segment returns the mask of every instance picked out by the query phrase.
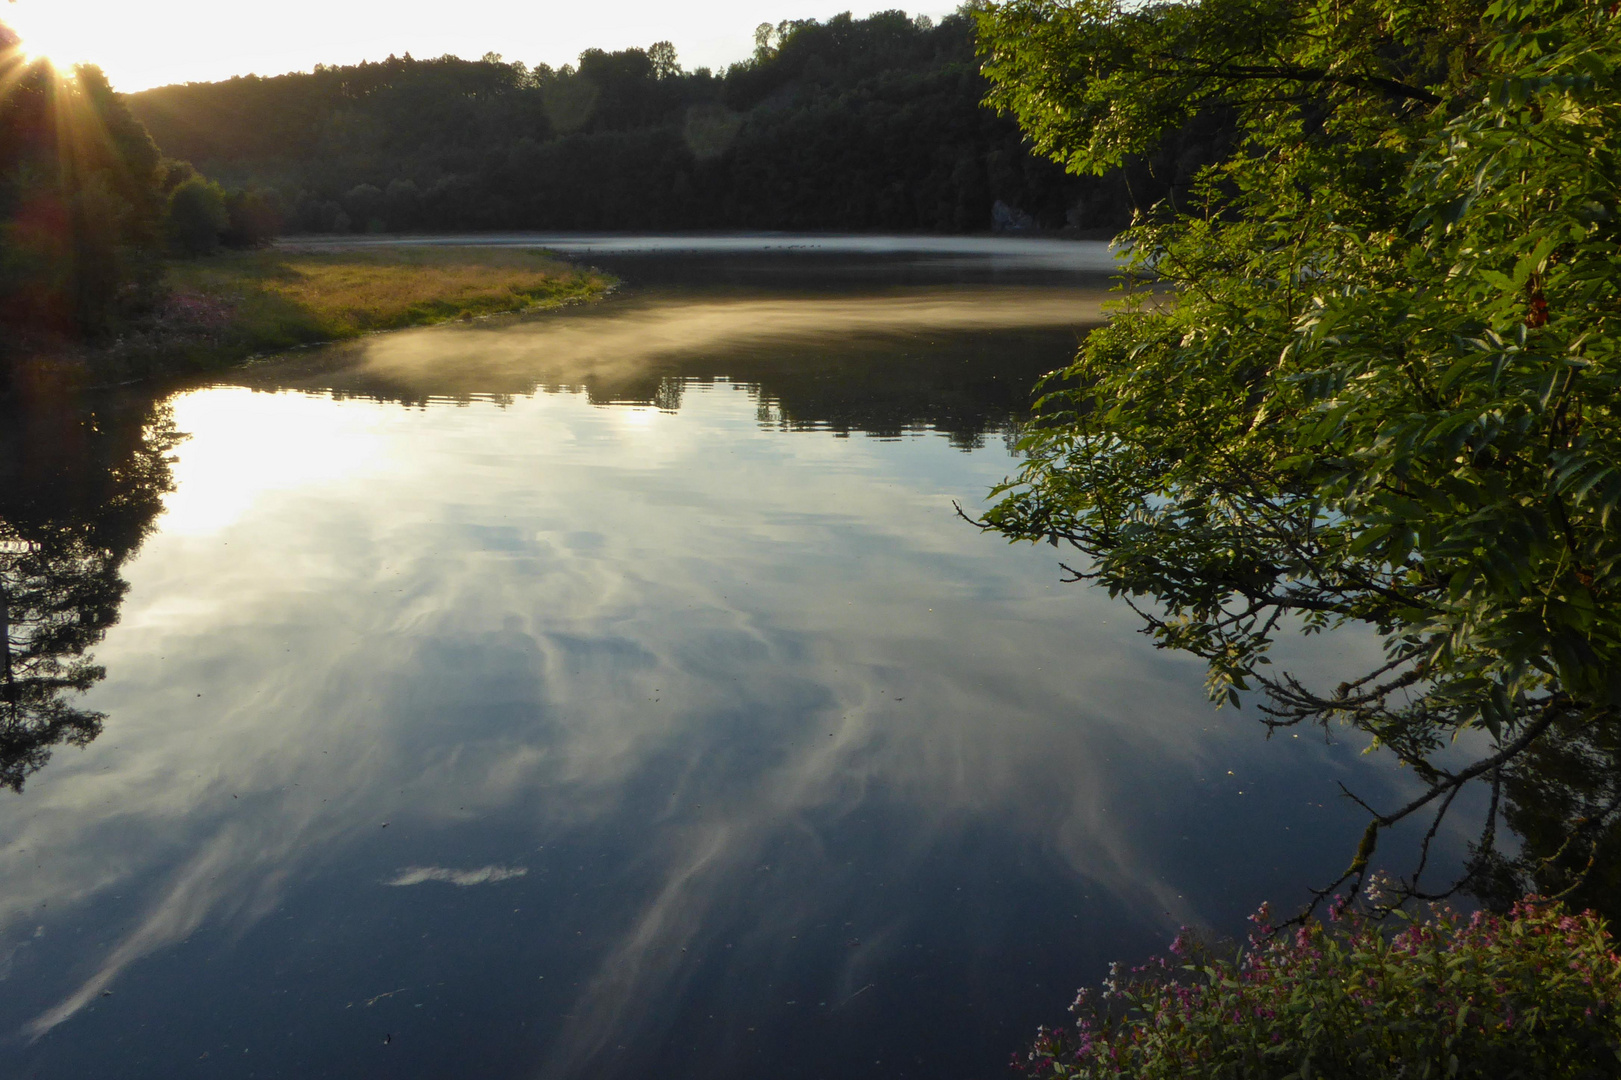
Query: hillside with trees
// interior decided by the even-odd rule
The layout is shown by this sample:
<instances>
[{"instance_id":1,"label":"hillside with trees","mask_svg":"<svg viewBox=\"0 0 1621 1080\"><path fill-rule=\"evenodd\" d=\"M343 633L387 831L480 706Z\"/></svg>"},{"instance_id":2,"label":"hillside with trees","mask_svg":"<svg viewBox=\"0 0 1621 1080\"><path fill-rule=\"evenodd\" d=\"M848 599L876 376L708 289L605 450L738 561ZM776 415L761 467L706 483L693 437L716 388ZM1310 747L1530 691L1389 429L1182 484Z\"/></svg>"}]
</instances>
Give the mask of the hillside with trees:
<instances>
[{"instance_id":1,"label":"hillside with trees","mask_svg":"<svg viewBox=\"0 0 1621 1080\"><path fill-rule=\"evenodd\" d=\"M1184 132L1173 148L1108 179L1069 177L1058 165L1028 153L1016 123L985 108L972 19L959 13L937 23L892 11L861 19L801 20L758 28L755 56L720 73L683 70L668 42L613 53L588 49L575 65L531 67L490 54L479 60L400 58L303 73L164 87L131 96L130 105L168 156L189 161L208 176L279 203L289 230L309 232L535 229L741 228L975 231L1003 228L1118 228L1129 221L1132 204L1162 197L1212 151Z\"/></svg>"}]
</instances>

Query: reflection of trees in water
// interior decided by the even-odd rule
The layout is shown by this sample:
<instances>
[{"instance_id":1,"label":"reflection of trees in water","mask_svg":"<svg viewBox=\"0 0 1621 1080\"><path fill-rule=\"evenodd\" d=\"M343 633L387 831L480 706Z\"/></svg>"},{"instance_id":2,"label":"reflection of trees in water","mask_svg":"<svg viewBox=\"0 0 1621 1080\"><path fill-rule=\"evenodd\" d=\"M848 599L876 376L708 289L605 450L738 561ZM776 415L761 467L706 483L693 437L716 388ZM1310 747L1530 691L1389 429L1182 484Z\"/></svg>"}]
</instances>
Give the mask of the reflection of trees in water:
<instances>
[{"instance_id":1,"label":"reflection of trees in water","mask_svg":"<svg viewBox=\"0 0 1621 1080\"><path fill-rule=\"evenodd\" d=\"M1526 892L1564 896L1572 908L1592 908L1613 922L1621 921L1621 723L1608 719L1589 723L1567 723L1540 741L1505 771L1502 781L1503 820L1522 840L1522 850L1512 858L1499 855L1484 861L1474 891L1488 904L1505 905Z\"/></svg>"},{"instance_id":2,"label":"reflection of trees in water","mask_svg":"<svg viewBox=\"0 0 1621 1080\"><path fill-rule=\"evenodd\" d=\"M104 716L78 707L75 698L105 675L86 653L116 621L126 587L118 571L148 533L171 484L168 453L176 438L167 411L150 407L29 411L0 405L0 565L0 783L18 792L28 776L42 767L57 744L85 745L99 734Z\"/></svg>"},{"instance_id":3,"label":"reflection of trees in water","mask_svg":"<svg viewBox=\"0 0 1621 1080\"><path fill-rule=\"evenodd\" d=\"M757 386L762 402L761 422L791 430L830 430L843 434L858 432L888 439L919 430L938 431L963 450L982 446L986 435L1014 428L1028 418L1038 380L1066 362L1076 343L1073 330L1038 329L939 334L926 344L881 339L852 339L830 353L787 351L734 361L729 367L731 380Z\"/></svg>"},{"instance_id":4,"label":"reflection of trees in water","mask_svg":"<svg viewBox=\"0 0 1621 1080\"><path fill-rule=\"evenodd\" d=\"M831 334L814 342L755 345L709 354L657 353L599 365L550 360L542 351L515 373L460 375L454 363L438 367L425 379L365 363L365 352L334 350L241 375L246 385L327 393L336 399L357 398L425 407L433 401L463 403L485 398L503 404L528 394L584 391L594 405L650 405L672 413L681 410L688 391L722 384L744 388L756 396L761 424L786 430L817 430L891 438L923 430L937 431L961 449L978 448L988 437L1019 428L1028 419L1039 379L1071 361L1076 345L1075 329L1049 328L937 331L924 339L898 334Z\"/></svg>"}]
</instances>

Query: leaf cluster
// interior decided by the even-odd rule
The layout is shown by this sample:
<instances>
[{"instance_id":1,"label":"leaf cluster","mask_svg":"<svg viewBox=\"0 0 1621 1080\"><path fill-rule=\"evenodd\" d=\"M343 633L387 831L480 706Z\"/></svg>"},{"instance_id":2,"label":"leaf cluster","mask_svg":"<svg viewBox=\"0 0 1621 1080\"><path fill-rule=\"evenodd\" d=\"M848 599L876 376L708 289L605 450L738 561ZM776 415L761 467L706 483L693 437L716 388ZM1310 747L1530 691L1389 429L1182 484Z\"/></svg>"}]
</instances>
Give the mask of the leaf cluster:
<instances>
[{"instance_id":1,"label":"leaf cluster","mask_svg":"<svg viewBox=\"0 0 1621 1080\"><path fill-rule=\"evenodd\" d=\"M1238 153L1202 173L1194 206L1143 218L1125 235L1134 274L1112 320L1051 383L1042 418L1021 445L1027 461L985 521L1011 538L1072 543L1090 559L1075 575L1140 602L1157 642L1206 659L1212 696L1238 705L1244 690L1263 689L1268 724L1345 721L1396 753L1430 785L1416 804L1379 814L1352 871L1361 875L1376 831L1425 806L1444 808L1468 779L1489 778L1553 724L1608 722L1621 706L1621 431L1617 428L1619 272L1615 258L1621 110L1621 22L1612 8L1581 0L1509 0L1464 7L1395 0L1253 4L1223 0L1156 6L1016 0L981 16L982 43L998 103L1016 112L1036 143L1075 170L1102 170L1202 108L1237 109L1245 133ZM1270 670L1270 651L1281 632L1362 625L1382 636L1387 662L1327 692ZM1443 769L1435 755L1470 727L1485 731L1494 750L1465 769Z\"/></svg>"}]
</instances>

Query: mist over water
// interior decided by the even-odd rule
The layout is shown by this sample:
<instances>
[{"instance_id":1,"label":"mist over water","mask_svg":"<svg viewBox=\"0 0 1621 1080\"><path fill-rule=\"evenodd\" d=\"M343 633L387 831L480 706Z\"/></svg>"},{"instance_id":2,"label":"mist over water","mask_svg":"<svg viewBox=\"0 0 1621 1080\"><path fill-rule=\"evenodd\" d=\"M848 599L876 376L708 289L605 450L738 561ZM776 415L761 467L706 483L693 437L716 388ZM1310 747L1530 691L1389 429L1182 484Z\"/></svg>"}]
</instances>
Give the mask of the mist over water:
<instances>
[{"instance_id":1,"label":"mist over water","mask_svg":"<svg viewBox=\"0 0 1621 1080\"><path fill-rule=\"evenodd\" d=\"M1122 604L1058 581L1060 552L1010 546L962 521L1017 464L1007 442L1027 414L1036 377L1065 363L1107 297L1101 246L1057 266L1043 243L921 252L863 241L812 252L626 244L591 255L626 279L622 293L597 307L390 335L255 366L140 408L169 410L180 433L160 514L127 562L119 621L92 652L107 674L82 700L107 718L88 746L59 748L0 808L0 1064L14 1076L989 1077L1112 959L1140 959L1187 922L1230 933L1259 900L1289 901L1338 868L1362 821L1330 796L1338 778L1376 795L1401 784L1343 746L1261 738L1249 719L1207 705L1199 666L1152 649Z\"/></svg>"}]
</instances>

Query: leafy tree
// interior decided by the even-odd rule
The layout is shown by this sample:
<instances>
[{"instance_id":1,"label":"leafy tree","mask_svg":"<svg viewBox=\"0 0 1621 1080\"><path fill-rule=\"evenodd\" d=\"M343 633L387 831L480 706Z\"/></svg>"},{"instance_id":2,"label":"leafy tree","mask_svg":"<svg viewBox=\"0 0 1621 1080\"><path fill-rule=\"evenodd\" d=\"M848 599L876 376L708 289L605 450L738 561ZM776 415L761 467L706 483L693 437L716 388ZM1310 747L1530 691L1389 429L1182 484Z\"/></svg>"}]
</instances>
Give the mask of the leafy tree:
<instances>
[{"instance_id":1,"label":"leafy tree","mask_svg":"<svg viewBox=\"0 0 1621 1080\"><path fill-rule=\"evenodd\" d=\"M422 193L414 180L397 178L390 182L385 192L384 205L384 216L389 229L395 231L407 231L417 226L422 211Z\"/></svg>"},{"instance_id":2,"label":"leafy tree","mask_svg":"<svg viewBox=\"0 0 1621 1080\"><path fill-rule=\"evenodd\" d=\"M190 162L176 159L165 159L159 165L159 184L165 201L179 185L200 175Z\"/></svg>"},{"instance_id":3,"label":"leafy tree","mask_svg":"<svg viewBox=\"0 0 1621 1080\"><path fill-rule=\"evenodd\" d=\"M171 243L178 253L193 256L210 254L219 247L222 235L230 226L226 194L219 184L200 176L195 176L179 184L169 195L167 225Z\"/></svg>"},{"instance_id":4,"label":"leafy tree","mask_svg":"<svg viewBox=\"0 0 1621 1080\"><path fill-rule=\"evenodd\" d=\"M356 186L344 195L342 202L345 210L358 229L365 231L373 231L373 222L381 227L385 204L384 192L374 185L362 184Z\"/></svg>"},{"instance_id":5,"label":"leafy tree","mask_svg":"<svg viewBox=\"0 0 1621 1080\"><path fill-rule=\"evenodd\" d=\"M0 323L32 334L71 335L105 333L120 314L149 302L160 273L161 200L156 147L98 69L82 65L69 74L57 72L48 62L26 58L15 36L0 23ZM0 353L19 341L15 332L0 339Z\"/></svg>"},{"instance_id":6,"label":"leafy tree","mask_svg":"<svg viewBox=\"0 0 1621 1080\"><path fill-rule=\"evenodd\" d=\"M653 44L647 51L653 76L659 80L677 77L682 73L673 44L668 41L661 41Z\"/></svg>"},{"instance_id":7,"label":"leafy tree","mask_svg":"<svg viewBox=\"0 0 1621 1080\"><path fill-rule=\"evenodd\" d=\"M1093 333L1044 403L1043 421L1022 444L1028 459L986 521L1012 538L1071 544L1088 558L1073 574L1137 601L1157 642L1204 658L1213 697L1237 705L1255 689L1268 727L1343 722L1415 771L1424 791L1404 806L1375 810L1345 879L1359 885L1383 831L1414 814L1434 813L1424 847L1463 786L1478 779L1493 788L1476 867L1491 861L1501 785L1520 758L1560 731L1569 739L1614 722L1621 699L1621 432L1618 428L1617 176L1621 178L1621 13L1593 0L1216 0L1143 6L1106 0L1010 0L979 15L992 102L1014 113L1037 148L1075 172L1106 173L1182 125L1231 116L1240 136L1231 155L1203 171L1190 199L1143 218L1125 237L1135 279L1109 325ZM1281 634L1361 626L1383 638L1386 662L1326 689L1269 668L1269 653ZM1421 893L1422 857L1405 887Z\"/></svg>"},{"instance_id":8,"label":"leafy tree","mask_svg":"<svg viewBox=\"0 0 1621 1080\"><path fill-rule=\"evenodd\" d=\"M280 196L273 190L254 186L229 192L226 197L227 226L220 236L226 246L236 248L251 248L264 246L280 234L283 228L285 216Z\"/></svg>"}]
</instances>

